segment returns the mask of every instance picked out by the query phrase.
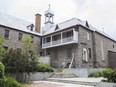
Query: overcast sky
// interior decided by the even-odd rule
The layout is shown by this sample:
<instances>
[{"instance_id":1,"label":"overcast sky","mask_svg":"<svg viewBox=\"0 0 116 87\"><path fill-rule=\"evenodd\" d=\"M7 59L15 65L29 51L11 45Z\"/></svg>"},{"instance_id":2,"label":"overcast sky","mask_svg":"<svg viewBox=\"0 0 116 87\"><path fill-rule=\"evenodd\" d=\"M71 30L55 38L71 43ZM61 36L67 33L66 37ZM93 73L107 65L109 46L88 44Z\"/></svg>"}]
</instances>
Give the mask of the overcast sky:
<instances>
[{"instance_id":1,"label":"overcast sky","mask_svg":"<svg viewBox=\"0 0 116 87\"><path fill-rule=\"evenodd\" d=\"M72 18L78 18L85 21L85 20L89 21L87 22L92 25L102 31L102 30L111 36L116 39L116 0L0 0L0 11L23 19L34 23L35 15L36 13L40 13L42 16L42 26L44 22L44 13L48 8L48 4L51 4L51 9L54 13L55 14L54 18L55 24L58 23L68 20Z\"/></svg>"}]
</instances>

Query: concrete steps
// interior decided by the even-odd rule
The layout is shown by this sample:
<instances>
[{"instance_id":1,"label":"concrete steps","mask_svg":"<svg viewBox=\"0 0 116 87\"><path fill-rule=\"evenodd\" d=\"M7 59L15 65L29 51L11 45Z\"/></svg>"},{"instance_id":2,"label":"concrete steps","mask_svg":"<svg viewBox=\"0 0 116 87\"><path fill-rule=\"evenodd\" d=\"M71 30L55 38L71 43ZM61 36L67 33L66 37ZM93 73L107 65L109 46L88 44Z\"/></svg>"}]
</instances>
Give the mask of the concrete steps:
<instances>
[{"instance_id":1,"label":"concrete steps","mask_svg":"<svg viewBox=\"0 0 116 87\"><path fill-rule=\"evenodd\" d=\"M76 76L76 75L72 73L68 73L62 74L59 72L53 74L49 77L52 78L75 78L79 76Z\"/></svg>"}]
</instances>

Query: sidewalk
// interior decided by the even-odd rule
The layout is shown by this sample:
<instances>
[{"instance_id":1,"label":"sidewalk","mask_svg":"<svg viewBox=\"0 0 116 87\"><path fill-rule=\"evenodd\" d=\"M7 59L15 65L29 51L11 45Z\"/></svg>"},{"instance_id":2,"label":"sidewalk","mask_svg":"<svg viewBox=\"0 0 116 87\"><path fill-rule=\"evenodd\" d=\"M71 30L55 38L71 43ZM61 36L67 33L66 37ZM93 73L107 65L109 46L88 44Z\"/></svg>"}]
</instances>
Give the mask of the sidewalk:
<instances>
[{"instance_id":1,"label":"sidewalk","mask_svg":"<svg viewBox=\"0 0 116 87\"><path fill-rule=\"evenodd\" d=\"M57 82L43 81L37 81L35 82L31 85L25 87L93 87L95 86L91 86L81 85L73 84L63 83Z\"/></svg>"}]
</instances>

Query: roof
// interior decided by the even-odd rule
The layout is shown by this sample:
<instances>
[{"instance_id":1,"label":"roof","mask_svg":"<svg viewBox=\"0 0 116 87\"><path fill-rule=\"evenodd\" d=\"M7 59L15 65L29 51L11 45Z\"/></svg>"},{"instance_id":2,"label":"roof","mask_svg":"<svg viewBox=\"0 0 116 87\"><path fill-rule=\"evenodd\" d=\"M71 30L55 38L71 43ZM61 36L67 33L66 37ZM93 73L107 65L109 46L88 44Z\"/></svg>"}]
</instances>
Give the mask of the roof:
<instances>
[{"instance_id":1,"label":"roof","mask_svg":"<svg viewBox=\"0 0 116 87\"><path fill-rule=\"evenodd\" d=\"M57 24L53 26L49 29L48 28L48 32L47 30L44 34L45 35L57 32L58 31L71 27L76 25L80 25L87 28L88 29L92 31L98 32L99 33L115 41L116 41L115 39L114 39L110 36L104 32L101 31L94 27L90 25L89 26L87 21L83 21L79 19L75 18L72 18L72 19L65 21L61 23ZM58 29L55 28L59 27L58 28Z\"/></svg>"},{"instance_id":2,"label":"roof","mask_svg":"<svg viewBox=\"0 0 116 87\"><path fill-rule=\"evenodd\" d=\"M28 22L23 20L10 15L8 15L4 13L0 12L0 25L12 28L18 30L29 33L37 35L42 35L34 31L30 31L27 27L28 26L34 23Z\"/></svg>"}]
</instances>

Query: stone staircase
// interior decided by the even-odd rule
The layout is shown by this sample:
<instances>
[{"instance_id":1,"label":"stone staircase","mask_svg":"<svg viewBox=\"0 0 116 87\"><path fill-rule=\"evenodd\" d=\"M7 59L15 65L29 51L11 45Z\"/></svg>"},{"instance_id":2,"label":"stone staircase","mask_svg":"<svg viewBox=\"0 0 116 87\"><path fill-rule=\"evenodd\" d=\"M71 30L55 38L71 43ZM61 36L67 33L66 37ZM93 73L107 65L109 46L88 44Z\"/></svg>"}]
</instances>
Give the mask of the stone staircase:
<instances>
[{"instance_id":1,"label":"stone staircase","mask_svg":"<svg viewBox=\"0 0 116 87\"><path fill-rule=\"evenodd\" d=\"M61 72L56 72L58 73L54 73L49 77L52 78L77 78L78 76L72 73L66 73L62 74Z\"/></svg>"}]
</instances>

